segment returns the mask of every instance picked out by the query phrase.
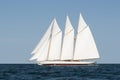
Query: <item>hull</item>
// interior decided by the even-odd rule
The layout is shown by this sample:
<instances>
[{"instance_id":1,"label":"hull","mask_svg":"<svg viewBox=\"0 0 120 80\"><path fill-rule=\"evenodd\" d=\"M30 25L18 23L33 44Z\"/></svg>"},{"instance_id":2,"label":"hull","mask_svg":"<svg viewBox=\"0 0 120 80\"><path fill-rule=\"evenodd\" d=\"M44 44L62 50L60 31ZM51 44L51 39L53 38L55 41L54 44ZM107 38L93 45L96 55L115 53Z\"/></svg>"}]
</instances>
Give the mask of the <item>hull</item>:
<instances>
[{"instance_id":1,"label":"hull","mask_svg":"<svg viewBox=\"0 0 120 80\"><path fill-rule=\"evenodd\" d=\"M90 65L95 64L95 61L90 61L92 62L88 61L41 61L43 62L38 62L38 65L56 65L60 66L58 65L62 66L66 66L69 65L67 66L72 65L70 66L75 65Z\"/></svg>"}]
</instances>

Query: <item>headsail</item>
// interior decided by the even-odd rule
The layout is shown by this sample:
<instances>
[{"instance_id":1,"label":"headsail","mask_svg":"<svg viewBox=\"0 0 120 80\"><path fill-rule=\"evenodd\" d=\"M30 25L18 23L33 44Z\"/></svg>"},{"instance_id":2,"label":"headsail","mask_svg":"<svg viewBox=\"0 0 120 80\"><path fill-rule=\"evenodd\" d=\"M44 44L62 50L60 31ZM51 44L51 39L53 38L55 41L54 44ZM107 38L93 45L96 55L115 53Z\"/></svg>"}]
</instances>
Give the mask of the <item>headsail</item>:
<instances>
[{"instance_id":1,"label":"headsail","mask_svg":"<svg viewBox=\"0 0 120 80\"><path fill-rule=\"evenodd\" d=\"M90 59L99 58L98 49L97 51L96 45L91 32L89 28L82 17L82 15L80 15L78 27L77 37L76 40L75 49L74 56L74 60L81 60Z\"/></svg>"},{"instance_id":2,"label":"headsail","mask_svg":"<svg viewBox=\"0 0 120 80\"><path fill-rule=\"evenodd\" d=\"M48 56L48 60L59 60L60 58L61 47L62 37L62 32L58 25L56 20L54 19L53 27L52 31L50 44Z\"/></svg>"},{"instance_id":3,"label":"headsail","mask_svg":"<svg viewBox=\"0 0 120 80\"><path fill-rule=\"evenodd\" d=\"M44 45L40 51L39 49L39 54L37 59L38 63L40 61L46 61L47 60L47 56L49 51L50 39L46 42L45 47Z\"/></svg>"},{"instance_id":4,"label":"headsail","mask_svg":"<svg viewBox=\"0 0 120 80\"><path fill-rule=\"evenodd\" d=\"M33 50L31 54L33 54L37 52L42 45L43 45L46 40L48 40L48 39L50 36L51 31L52 27L53 21L52 21L49 27L40 41L34 50Z\"/></svg>"},{"instance_id":5,"label":"headsail","mask_svg":"<svg viewBox=\"0 0 120 80\"><path fill-rule=\"evenodd\" d=\"M73 26L72 26L68 16L67 15L65 29L64 34L62 47L61 60L71 60L73 58L73 54L74 42L74 30Z\"/></svg>"},{"instance_id":6,"label":"headsail","mask_svg":"<svg viewBox=\"0 0 120 80\"><path fill-rule=\"evenodd\" d=\"M40 54L43 54L41 52L43 48L46 47L47 49L46 44L48 44L48 42L50 38L50 35L51 35L52 24L53 25L53 20L50 25L43 37L40 41L39 44L36 47L33 52L32 52L34 55L30 58L30 60L34 60L34 59L37 59ZM35 53L35 54L34 54Z\"/></svg>"},{"instance_id":7,"label":"headsail","mask_svg":"<svg viewBox=\"0 0 120 80\"><path fill-rule=\"evenodd\" d=\"M48 40L46 40L42 46L40 47L42 48L38 48L40 49L32 56L33 57L29 59L32 60L38 59L36 60L38 61L43 60L41 61L46 60L47 60L48 48L49 48L50 40L49 38Z\"/></svg>"}]
</instances>

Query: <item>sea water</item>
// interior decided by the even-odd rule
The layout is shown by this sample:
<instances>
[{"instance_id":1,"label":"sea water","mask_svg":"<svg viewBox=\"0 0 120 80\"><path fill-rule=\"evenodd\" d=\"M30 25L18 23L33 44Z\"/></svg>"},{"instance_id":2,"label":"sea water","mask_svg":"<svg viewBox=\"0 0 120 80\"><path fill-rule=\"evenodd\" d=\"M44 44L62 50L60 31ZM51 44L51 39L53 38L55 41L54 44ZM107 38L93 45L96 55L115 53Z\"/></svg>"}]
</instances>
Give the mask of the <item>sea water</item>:
<instances>
[{"instance_id":1,"label":"sea water","mask_svg":"<svg viewBox=\"0 0 120 80\"><path fill-rule=\"evenodd\" d=\"M120 64L101 64L85 66L40 66L36 64L0 64L0 80L120 80Z\"/></svg>"}]
</instances>

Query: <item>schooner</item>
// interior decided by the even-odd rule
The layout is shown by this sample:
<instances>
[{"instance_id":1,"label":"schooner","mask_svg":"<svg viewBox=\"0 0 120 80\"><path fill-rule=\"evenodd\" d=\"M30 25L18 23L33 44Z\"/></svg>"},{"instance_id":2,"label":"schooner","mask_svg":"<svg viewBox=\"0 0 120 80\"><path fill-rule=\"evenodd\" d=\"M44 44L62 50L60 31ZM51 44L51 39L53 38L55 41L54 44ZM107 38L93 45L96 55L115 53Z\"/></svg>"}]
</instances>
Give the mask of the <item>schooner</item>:
<instances>
[{"instance_id":1,"label":"schooner","mask_svg":"<svg viewBox=\"0 0 120 80\"><path fill-rule=\"evenodd\" d=\"M68 16L66 18L66 22L64 30L64 35L62 35L62 31L59 27L57 23L56 19L53 20L47 30L42 38L36 47L33 51L32 54L34 55L29 59L32 60L36 60L36 62L40 65L77 65L92 64L96 62L96 58L97 59L100 57L94 40L93 36L89 27L84 20L81 14L80 15L78 25L77 34L75 35L73 26L72 25Z\"/></svg>"}]
</instances>

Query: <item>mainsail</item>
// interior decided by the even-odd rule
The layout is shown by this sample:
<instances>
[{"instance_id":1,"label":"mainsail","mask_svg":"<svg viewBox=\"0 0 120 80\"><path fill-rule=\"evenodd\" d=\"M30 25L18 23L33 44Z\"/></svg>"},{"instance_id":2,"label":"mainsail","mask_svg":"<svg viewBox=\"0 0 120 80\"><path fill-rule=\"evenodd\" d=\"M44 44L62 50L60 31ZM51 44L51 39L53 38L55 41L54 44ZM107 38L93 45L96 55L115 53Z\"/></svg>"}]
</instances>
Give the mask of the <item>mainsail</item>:
<instances>
[{"instance_id":1,"label":"mainsail","mask_svg":"<svg viewBox=\"0 0 120 80\"><path fill-rule=\"evenodd\" d=\"M88 27L83 18L81 14L80 15L79 21L77 34L75 46L74 59L75 60L81 60L92 59L99 58L98 50L97 50L94 39L93 38L92 34L89 27Z\"/></svg>"},{"instance_id":2,"label":"mainsail","mask_svg":"<svg viewBox=\"0 0 120 80\"><path fill-rule=\"evenodd\" d=\"M61 60L71 60L73 57L74 41L74 28L72 26L68 16L67 15L65 29L64 34L62 47Z\"/></svg>"}]
</instances>

